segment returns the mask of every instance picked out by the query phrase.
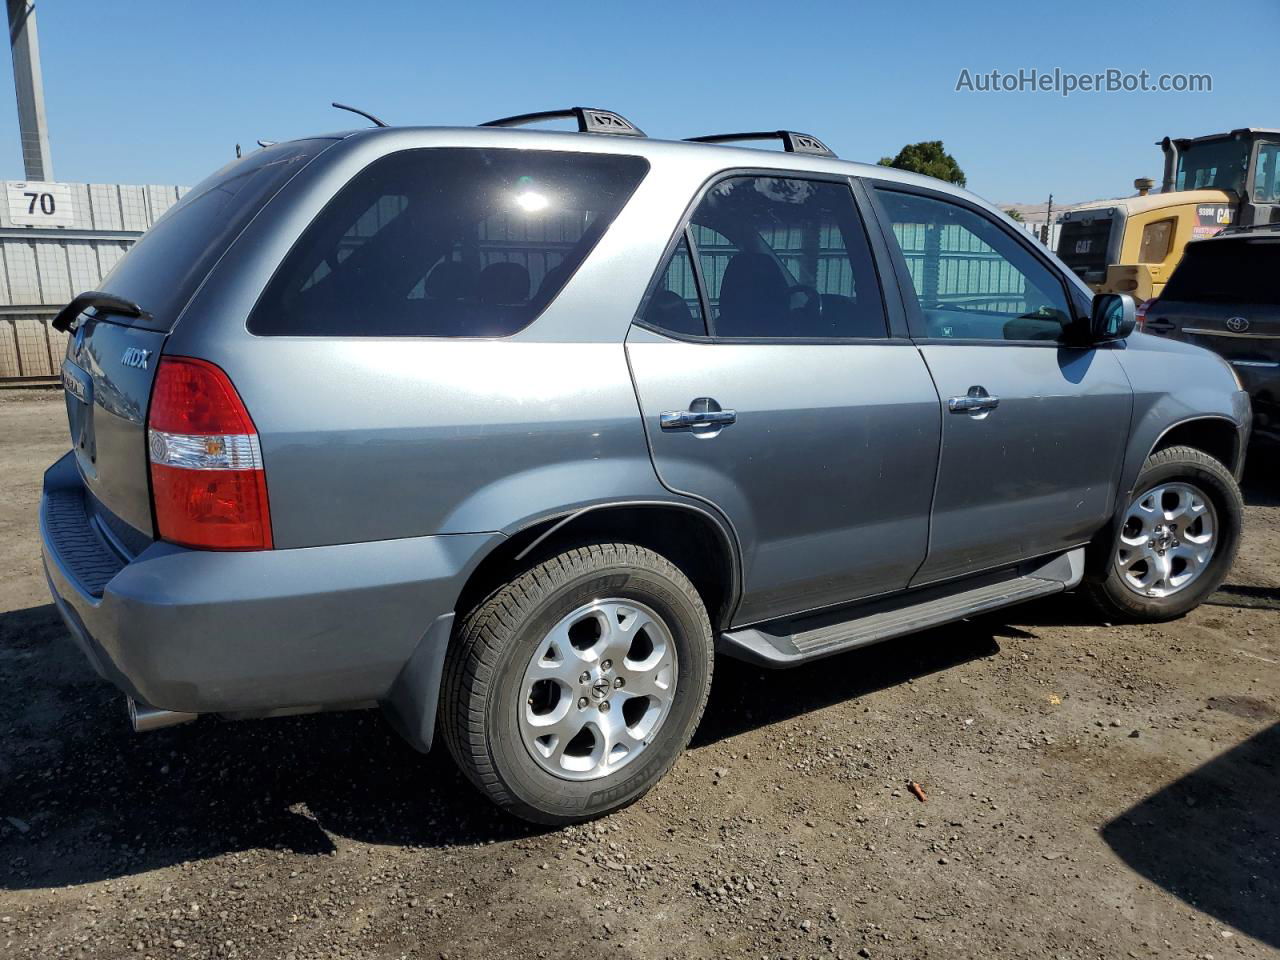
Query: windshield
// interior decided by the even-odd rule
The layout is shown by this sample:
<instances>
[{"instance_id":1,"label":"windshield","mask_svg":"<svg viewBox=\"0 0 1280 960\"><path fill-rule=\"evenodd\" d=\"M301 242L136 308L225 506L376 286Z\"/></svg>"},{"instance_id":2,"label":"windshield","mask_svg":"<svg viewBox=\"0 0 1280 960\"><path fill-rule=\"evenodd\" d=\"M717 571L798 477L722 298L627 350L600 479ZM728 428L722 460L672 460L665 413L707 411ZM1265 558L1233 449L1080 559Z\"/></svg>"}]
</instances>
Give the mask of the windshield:
<instances>
[{"instance_id":1,"label":"windshield","mask_svg":"<svg viewBox=\"0 0 1280 960\"><path fill-rule=\"evenodd\" d=\"M1176 190L1219 189L1241 193L1249 156L1250 142L1229 139L1191 144L1182 150L1179 158L1176 185Z\"/></svg>"}]
</instances>

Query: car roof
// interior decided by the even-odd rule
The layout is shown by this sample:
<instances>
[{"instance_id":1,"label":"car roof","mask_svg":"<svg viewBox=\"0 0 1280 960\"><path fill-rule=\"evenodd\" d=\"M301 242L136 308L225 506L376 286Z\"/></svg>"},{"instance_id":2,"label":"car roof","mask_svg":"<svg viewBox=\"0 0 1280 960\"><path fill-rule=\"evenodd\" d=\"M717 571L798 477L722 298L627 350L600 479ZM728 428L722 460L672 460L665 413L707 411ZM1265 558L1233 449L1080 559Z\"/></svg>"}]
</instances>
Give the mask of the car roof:
<instances>
[{"instance_id":1,"label":"car roof","mask_svg":"<svg viewBox=\"0 0 1280 960\"><path fill-rule=\"evenodd\" d=\"M351 141L385 140L386 151L443 146L554 150L620 154L644 157L652 162L693 164L707 168L708 176L719 170L749 169L791 171L882 180L923 187L961 197L1002 215L998 208L966 190L948 182L891 167L811 154L756 147L745 147L638 136L624 136L551 130L499 127L389 126L344 131L330 135Z\"/></svg>"}]
</instances>

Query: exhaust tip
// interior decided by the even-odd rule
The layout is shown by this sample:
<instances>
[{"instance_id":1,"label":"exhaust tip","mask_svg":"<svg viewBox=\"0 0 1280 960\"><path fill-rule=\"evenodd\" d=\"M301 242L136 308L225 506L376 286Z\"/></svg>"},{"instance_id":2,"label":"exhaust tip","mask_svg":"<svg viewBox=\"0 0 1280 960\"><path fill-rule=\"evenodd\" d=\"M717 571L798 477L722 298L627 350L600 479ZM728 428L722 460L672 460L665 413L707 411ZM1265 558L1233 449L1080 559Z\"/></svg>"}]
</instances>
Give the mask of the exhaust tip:
<instances>
[{"instance_id":1,"label":"exhaust tip","mask_svg":"<svg viewBox=\"0 0 1280 960\"><path fill-rule=\"evenodd\" d=\"M197 718L197 714L164 710L136 701L132 697L127 697L128 712L131 726L135 733L142 733L189 722Z\"/></svg>"}]
</instances>

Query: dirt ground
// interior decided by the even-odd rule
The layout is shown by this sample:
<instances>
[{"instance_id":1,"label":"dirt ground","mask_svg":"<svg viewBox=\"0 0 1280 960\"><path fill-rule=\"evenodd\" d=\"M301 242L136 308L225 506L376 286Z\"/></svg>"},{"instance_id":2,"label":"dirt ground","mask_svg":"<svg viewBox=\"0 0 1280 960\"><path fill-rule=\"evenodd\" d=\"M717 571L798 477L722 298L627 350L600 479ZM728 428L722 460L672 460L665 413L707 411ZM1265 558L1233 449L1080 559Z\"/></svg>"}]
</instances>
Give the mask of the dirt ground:
<instances>
[{"instance_id":1,"label":"dirt ground","mask_svg":"<svg viewBox=\"0 0 1280 960\"><path fill-rule=\"evenodd\" d=\"M462 781L442 749L424 758L401 744L376 712L231 723L208 719L141 737L128 732L122 697L94 675L72 646L47 598L35 531L40 472L68 446L60 397L0 397L0 957L285 957L555 958L1269 957L1280 951L1280 470L1257 456L1249 478L1246 542L1224 589L1187 619L1163 626L1105 626L1073 596L1037 603L776 675L722 660L702 727L671 775L633 808L591 825L548 832L499 816Z\"/></svg>"}]
</instances>

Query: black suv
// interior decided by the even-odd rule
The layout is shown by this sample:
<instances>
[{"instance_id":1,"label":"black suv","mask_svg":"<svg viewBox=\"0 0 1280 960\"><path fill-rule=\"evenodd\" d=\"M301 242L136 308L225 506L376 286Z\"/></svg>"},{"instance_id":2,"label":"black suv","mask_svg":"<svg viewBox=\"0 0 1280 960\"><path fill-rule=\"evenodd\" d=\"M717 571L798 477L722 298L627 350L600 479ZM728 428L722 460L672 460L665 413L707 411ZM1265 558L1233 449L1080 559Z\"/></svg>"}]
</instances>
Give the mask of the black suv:
<instances>
[{"instance_id":1,"label":"black suv","mask_svg":"<svg viewBox=\"0 0 1280 960\"><path fill-rule=\"evenodd\" d=\"M1146 304L1143 328L1146 332L1189 342L1214 350L1228 361L1251 396L1253 408L1253 436L1280 445L1280 223L1242 229L1190 244L1165 287L1161 297Z\"/></svg>"}]
</instances>

